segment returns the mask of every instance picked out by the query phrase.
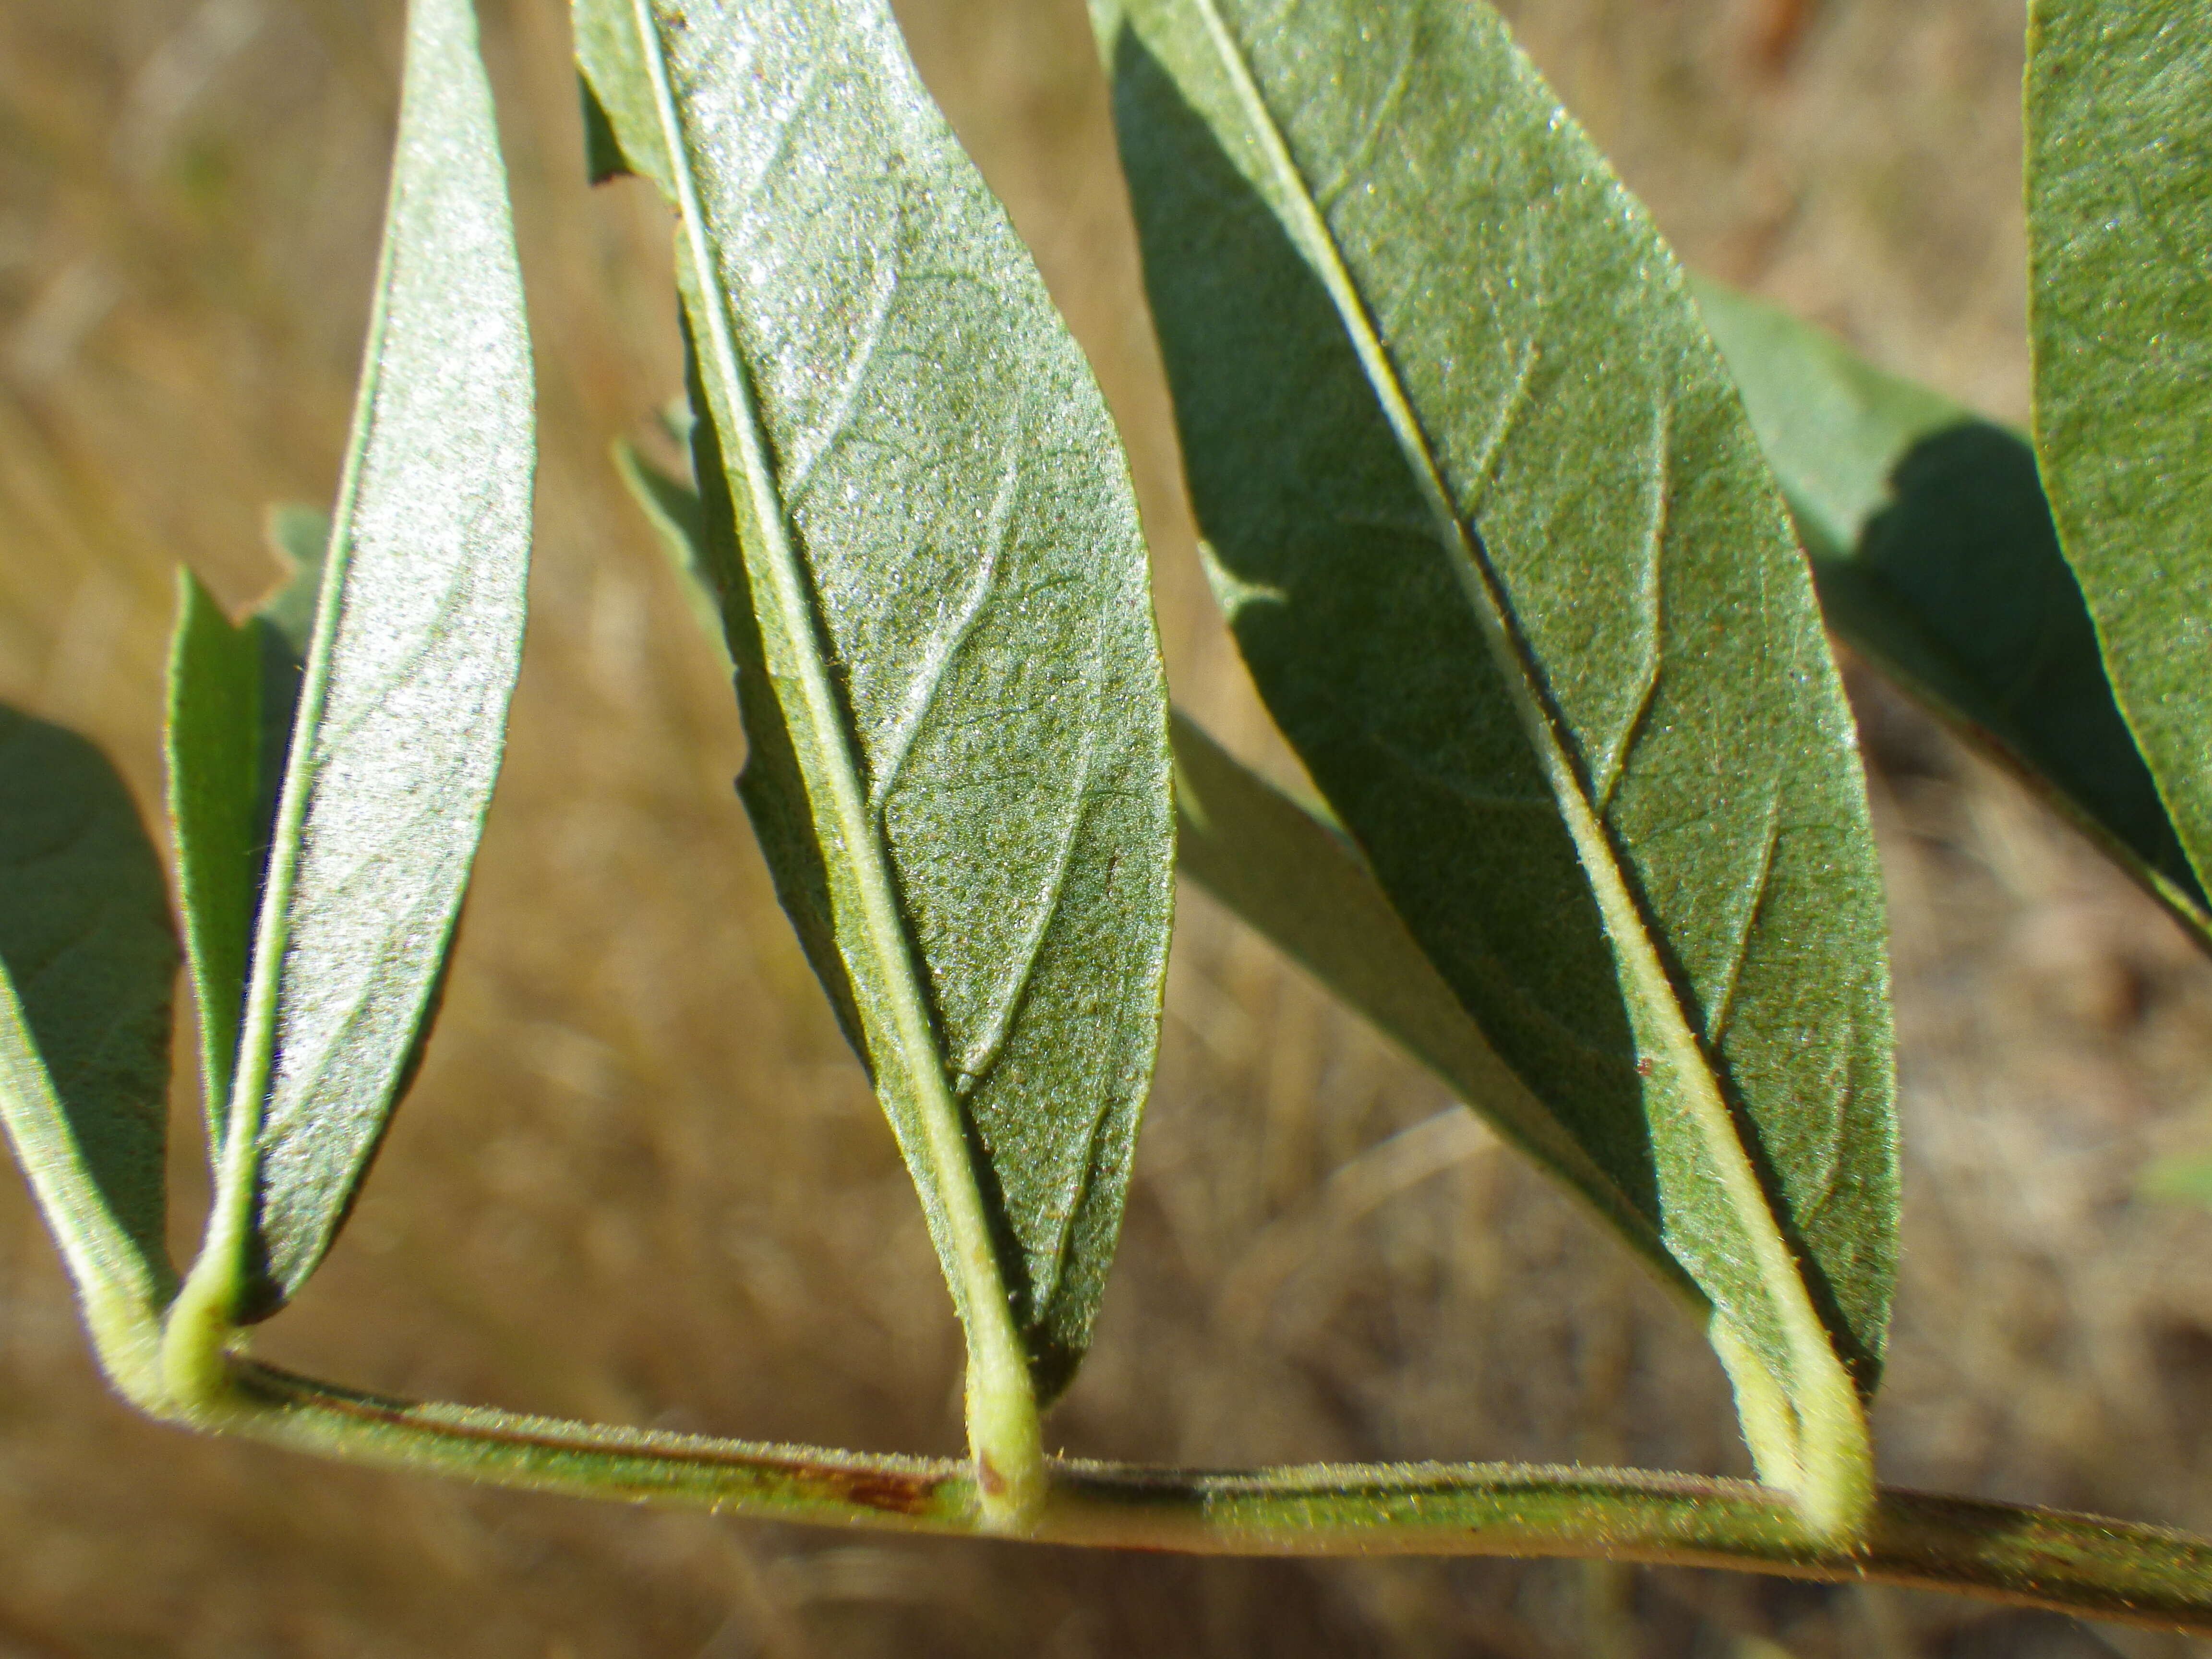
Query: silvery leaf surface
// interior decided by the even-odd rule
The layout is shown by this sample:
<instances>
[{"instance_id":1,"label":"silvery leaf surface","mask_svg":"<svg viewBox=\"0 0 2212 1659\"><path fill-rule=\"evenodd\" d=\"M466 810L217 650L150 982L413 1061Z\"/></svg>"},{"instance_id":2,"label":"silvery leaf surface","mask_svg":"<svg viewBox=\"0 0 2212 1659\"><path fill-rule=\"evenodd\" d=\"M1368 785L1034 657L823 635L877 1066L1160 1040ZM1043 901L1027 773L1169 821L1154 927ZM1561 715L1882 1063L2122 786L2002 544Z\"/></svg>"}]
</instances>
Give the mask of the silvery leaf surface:
<instances>
[{"instance_id":1,"label":"silvery leaf surface","mask_svg":"<svg viewBox=\"0 0 2212 1659\"><path fill-rule=\"evenodd\" d=\"M915 1178L951 1285L977 1342L979 1298L1003 1298L1039 1395L1056 1395L1083 1355L1115 1243L1155 1045L1172 894L1173 845L1164 691L1134 496L1103 400L1020 241L917 78L887 5L792 0L720 5L588 0L576 10L580 59L629 166L654 179L682 216L678 258L696 362L695 451L708 545L752 750L740 788L799 935L869 1069Z\"/></svg>"}]
</instances>

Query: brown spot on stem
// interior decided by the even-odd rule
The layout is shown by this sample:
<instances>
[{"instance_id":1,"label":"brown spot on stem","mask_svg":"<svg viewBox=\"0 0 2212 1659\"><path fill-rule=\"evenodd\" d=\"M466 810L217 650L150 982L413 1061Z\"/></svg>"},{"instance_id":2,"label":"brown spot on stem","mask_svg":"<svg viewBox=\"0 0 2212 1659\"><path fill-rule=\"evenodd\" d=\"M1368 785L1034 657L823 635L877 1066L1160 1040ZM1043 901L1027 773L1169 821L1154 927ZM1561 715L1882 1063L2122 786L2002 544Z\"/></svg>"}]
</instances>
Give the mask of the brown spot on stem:
<instances>
[{"instance_id":1,"label":"brown spot on stem","mask_svg":"<svg viewBox=\"0 0 2212 1659\"><path fill-rule=\"evenodd\" d=\"M935 1483L927 1478L902 1476L884 1472L817 1468L810 1472L827 1492L841 1500L876 1511L903 1515L921 1514L932 1507Z\"/></svg>"}]
</instances>

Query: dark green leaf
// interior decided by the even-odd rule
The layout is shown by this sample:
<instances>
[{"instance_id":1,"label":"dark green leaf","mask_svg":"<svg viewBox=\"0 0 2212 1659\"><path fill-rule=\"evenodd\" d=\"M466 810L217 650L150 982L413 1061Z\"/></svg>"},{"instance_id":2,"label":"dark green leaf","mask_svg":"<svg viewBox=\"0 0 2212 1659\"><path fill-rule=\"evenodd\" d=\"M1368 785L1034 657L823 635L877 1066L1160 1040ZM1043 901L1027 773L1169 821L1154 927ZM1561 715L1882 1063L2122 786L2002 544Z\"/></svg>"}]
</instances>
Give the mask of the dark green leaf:
<instances>
[{"instance_id":1,"label":"dark green leaf","mask_svg":"<svg viewBox=\"0 0 2212 1659\"><path fill-rule=\"evenodd\" d=\"M492 108L467 0L414 0L384 253L346 469L313 617L255 933L240 1054L209 1244L187 1289L198 1322L264 1315L298 1289L334 1237L380 1137L431 1011L498 763L521 641L533 458L531 360ZM315 573L304 557L296 586L273 602L262 633L271 683L280 687ZM276 529L304 551L315 539L303 519Z\"/></svg>"},{"instance_id":2,"label":"dark green leaf","mask_svg":"<svg viewBox=\"0 0 2212 1659\"><path fill-rule=\"evenodd\" d=\"M1928 391L1875 368L1826 333L1714 283L1694 283L1705 319L1736 380L1756 431L1793 511L1830 627L1934 711L2022 776L2157 896L2203 944L2212 949L2212 915L2113 697L2080 588L2062 556L2030 447L2020 437Z\"/></svg>"},{"instance_id":3,"label":"dark green leaf","mask_svg":"<svg viewBox=\"0 0 2212 1659\"><path fill-rule=\"evenodd\" d=\"M2033 0L2027 100L2030 307L2037 449L2062 540L2096 624L2117 696L2201 883L2212 869L2212 0Z\"/></svg>"},{"instance_id":4,"label":"dark green leaf","mask_svg":"<svg viewBox=\"0 0 2212 1659\"><path fill-rule=\"evenodd\" d=\"M1381 10L1335 0L1138 0L1107 30L1123 151L1197 507L1218 591L1264 697L1418 941L1499 1053L1704 1289L1762 1474L1797 1491L1817 1526L1855 1526L1871 1489L1859 1388L1876 1377L1893 1278L1896 1197L1889 1015L1880 881L1850 723L1803 568L1736 402L1657 234L1483 5L1417 0Z\"/></svg>"},{"instance_id":5,"label":"dark green leaf","mask_svg":"<svg viewBox=\"0 0 2212 1659\"><path fill-rule=\"evenodd\" d=\"M633 173L627 158L623 153L611 121L587 80L579 75L579 86L584 134L587 181L595 185Z\"/></svg>"},{"instance_id":6,"label":"dark green leaf","mask_svg":"<svg viewBox=\"0 0 2212 1659\"><path fill-rule=\"evenodd\" d=\"M0 707L0 1116L70 1270L105 1364L134 1398L151 1372L154 1319L173 1284L164 1236L164 1174L171 993L178 958L160 861L124 785L99 750L74 733Z\"/></svg>"},{"instance_id":7,"label":"dark green leaf","mask_svg":"<svg viewBox=\"0 0 2212 1659\"><path fill-rule=\"evenodd\" d=\"M680 586L687 604L716 643L724 643L720 597L723 579L708 567L708 534L697 489L648 462L634 446L619 441L614 451L617 471L652 524L666 555L682 579Z\"/></svg>"},{"instance_id":8,"label":"dark green leaf","mask_svg":"<svg viewBox=\"0 0 2212 1659\"><path fill-rule=\"evenodd\" d=\"M1552 1170L1636 1246L1670 1284L1699 1301L1703 1297L1665 1249L1650 1218L1504 1062L1419 946L1356 853L1337 833L1227 754L1180 712L1172 717L1180 868L1425 1065L1502 1133Z\"/></svg>"},{"instance_id":9,"label":"dark green leaf","mask_svg":"<svg viewBox=\"0 0 2212 1659\"><path fill-rule=\"evenodd\" d=\"M1006 1306L1039 1393L1064 1386L1085 1348L1118 1228L1138 1115L1152 1066L1170 915L1173 852L1163 686L1134 501L1105 405L1024 250L915 76L889 9L873 0L772 0L734 9L592 0L577 9L579 55L628 157L657 178L683 216L678 262L698 357L695 459L752 750L742 790L801 937L857 1039L912 1170L970 1338L971 1389L993 1390Z\"/></svg>"}]
</instances>

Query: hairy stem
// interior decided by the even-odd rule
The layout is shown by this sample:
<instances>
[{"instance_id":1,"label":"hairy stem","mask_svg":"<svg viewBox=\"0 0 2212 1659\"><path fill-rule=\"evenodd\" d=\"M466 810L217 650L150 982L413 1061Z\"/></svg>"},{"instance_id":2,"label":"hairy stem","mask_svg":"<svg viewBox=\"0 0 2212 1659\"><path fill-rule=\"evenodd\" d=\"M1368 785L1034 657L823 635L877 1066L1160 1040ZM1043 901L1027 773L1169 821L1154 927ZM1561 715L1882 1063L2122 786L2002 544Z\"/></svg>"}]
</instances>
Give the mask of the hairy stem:
<instances>
[{"instance_id":1,"label":"hairy stem","mask_svg":"<svg viewBox=\"0 0 2212 1659\"><path fill-rule=\"evenodd\" d=\"M1947 1590L2104 1620L2212 1634L2212 1544L2170 1530L2037 1508L1881 1488L1856 1544L1823 1542L1786 1496L1747 1481L1651 1472L1502 1464L1317 1465L1244 1472L1205 1472L1050 1458L1046 1492L1023 1536L1043 1543L1242 1555L1437 1554L1595 1558ZM580 1425L484 1409L374 1397L246 1362L233 1362L221 1428L356 1464L453 1475L491 1485L623 1501L681 1504L748 1517L957 1535L990 1531L970 1462L781 1446Z\"/></svg>"}]
</instances>

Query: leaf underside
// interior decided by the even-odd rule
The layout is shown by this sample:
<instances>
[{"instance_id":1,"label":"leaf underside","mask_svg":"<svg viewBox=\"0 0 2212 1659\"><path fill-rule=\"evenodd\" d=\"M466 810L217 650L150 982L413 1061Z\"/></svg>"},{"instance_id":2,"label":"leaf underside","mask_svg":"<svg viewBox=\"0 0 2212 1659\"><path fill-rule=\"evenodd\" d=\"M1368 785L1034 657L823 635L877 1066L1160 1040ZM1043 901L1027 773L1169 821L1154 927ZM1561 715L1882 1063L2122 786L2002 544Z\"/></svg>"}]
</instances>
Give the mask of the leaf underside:
<instances>
[{"instance_id":1,"label":"leaf underside","mask_svg":"<svg viewBox=\"0 0 2212 1659\"><path fill-rule=\"evenodd\" d=\"M887 7L804 0L649 8L594 0L577 9L578 54L627 164L697 211L678 253L696 360L695 451L710 575L720 592L750 747L740 789L793 921L875 1083L914 1175L955 1296L968 1316L958 1208L974 1191L1036 1387L1048 1398L1066 1384L1085 1349L1118 1231L1139 1115L1152 1066L1172 895L1173 846L1162 683L1134 501L1104 403L1021 244L917 79ZM949 1101L967 1149L948 1162L929 1126ZM661 53L671 105L661 113L645 53Z\"/></svg>"},{"instance_id":2,"label":"leaf underside","mask_svg":"<svg viewBox=\"0 0 2212 1659\"><path fill-rule=\"evenodd\" d=\"M171 994L177 958L161 863L130 797L108 762L82 738L11 709L0 708L0 1116L88 1304L105 1293L149 1314L167 1293L172 1278L164 1237L164 1176Z\"/></svg>"},{"instance_id":3,"label":"leaf underside","mask_svg":"<svg viewBox=\"0 0 2212 1659\"><path fill-rule=\"evenodd\" d=\"M2031 8L2027 102L2030 319L2036 447L2062 542L2097 627L2115 693L2201 883L2212 867L2212 0L2035 0Z\"/></svg>"},{"instance_id":4,"label":"leaf underside","mask_svg":"<svg viewBox=\"0 0 2212 1659\"><path fill-rule=\"evenodd\" d=\"M1656 234L1484 7L1420 0L1382 12L1322 0L1281 7L1141 0L1101 22L1146 272L1216 587L1265 699L1414 936L1502 1057L1638 1213L1802 1412L1840 1352L1863 1391L1877 1380L1893 1272L1897 1193L1882 897L1850 724L1806 575L1733 394Z\"/></svg>"},{"instance_id":5,"label":"leaf underside","mask_svg":"<svg viewBox=\"0 0 2212 1659\"><path fill-rule=\"evenodd\" d=\"M326 567L315 570L315 514L280 510L271 532L300 568L296 579L244 627L208 649L234 711L256 678L261 719L179 745L184 776L227 744L220 770L230 794L198 857L231 868L260 868L259 834L277 756L283 767L264 878L247 885L254 944L220 1182L250 1184L251 1223L240 1242L239 1318L264 1316L295 1292L330 1248L421 1050L500 758L522 637L534 451L531 360L497 135L468 0L413 0L382 268ZM194 917L194 934L234 932L239 882L223 876L224 919ZM215 728L216 719L190 706L193 675L173 720L179 732ZM226 980L205 975L204 1024L223 1020ZM189 812L179 812L180 841L200 839ZM201 620L209 640L228 625Z\"/></svg>"},{"instance_id":6,"label":"leaf underside","mask_svg":"<svg viewBox=\"0 0 2212 1659\"><path fill-rule=\"evenodd\" d=\"M1524 1152L1545 1164L1635 1245L1670 1287L1699 1303L1704 1297L1666 1251L1650 1224L1508 1068L1415 942L1355 851L1334 830L1221 749L1189 716L1174 710L1169 725L1174 769L1178 872L1192 878L1467 1100L1480 1101L1485 1115ZM696 490L624 445L616 452L619 473L656 532L690 604L713 598L704 515Z\"/></svg>"},{"instance_id":7,"label":"leaf underside","mask_svg":"<svg viewBox=\"0 0 2212 1659\"><path fill-rule=\"evenodd\" d=\"M2212 949L2212 913L2115 700L2081 589L2061 552L2031 447L2021 437L1935 393L1875 368L1826 333L1717 283L1694 283L1704 316L1735 380L1767 459L1781 482L1812 566L1824 614L1832 629L1932 710L2027 781L2160 899L2204 947Z\"/></svg>"},{"instance_id":8,"label":"leaf underside","mask_svg":"<svg viewBox=\"0 0 2212 1659\"><path fill-rule=\"evenodd\" d=\"M1650 1218L1508 1067L1425 955L1353 848L1310 812L1226 753L1180 712L1173 719L1180 868L1402 1047L1584 1200L1652 1263L1672 1287L1703 1300L1662 1243Z\"/></svg>"}]
</instances>

